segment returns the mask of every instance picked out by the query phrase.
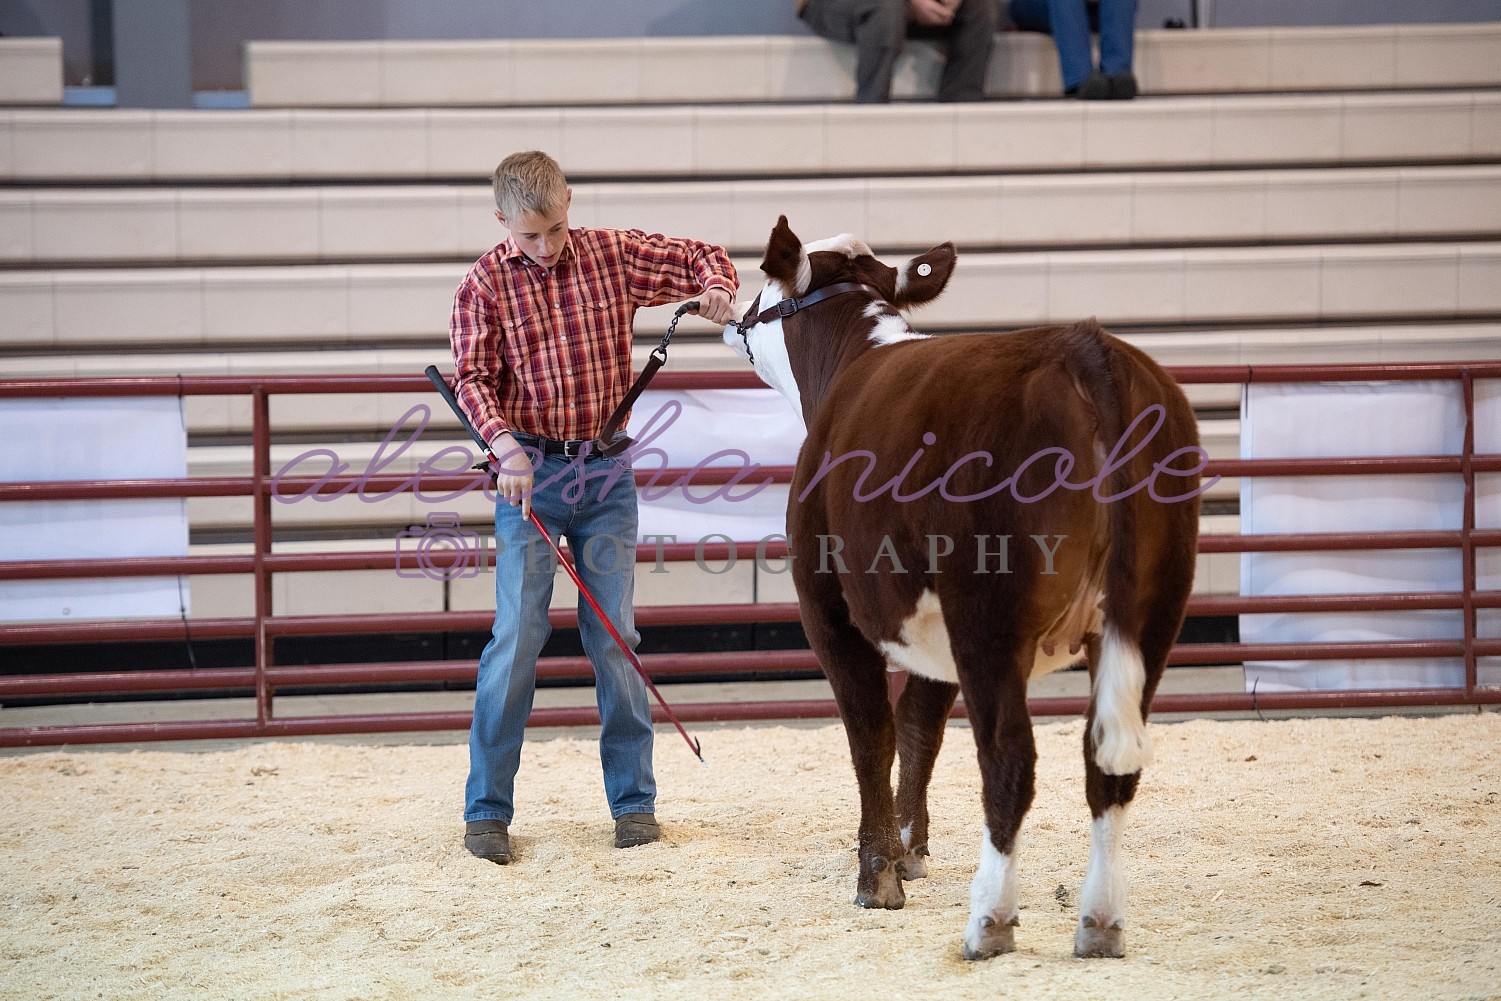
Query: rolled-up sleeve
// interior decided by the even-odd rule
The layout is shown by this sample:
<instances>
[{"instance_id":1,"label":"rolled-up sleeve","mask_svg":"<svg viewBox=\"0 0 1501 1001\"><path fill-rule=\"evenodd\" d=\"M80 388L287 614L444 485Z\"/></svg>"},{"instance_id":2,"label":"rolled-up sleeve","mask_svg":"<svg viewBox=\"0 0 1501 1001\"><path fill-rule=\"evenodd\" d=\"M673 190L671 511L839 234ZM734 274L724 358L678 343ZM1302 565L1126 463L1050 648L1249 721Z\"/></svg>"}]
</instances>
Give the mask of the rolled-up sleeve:
<instances>
[{"instance_id":1,"label":"rolled-up sleeve","mask_svg":"<svg viewBox=\"0 0 1501 1001\"><path fill-rule=\"evenodd\" d=\"M723 288L733 300L738 288L738 280L734 266L724 248L691 239L672 238L639 230L620 231L624 241L623 255L630 296L640 306L650 306L689 298L711 288Z\"/></svg>"}]
</instances>

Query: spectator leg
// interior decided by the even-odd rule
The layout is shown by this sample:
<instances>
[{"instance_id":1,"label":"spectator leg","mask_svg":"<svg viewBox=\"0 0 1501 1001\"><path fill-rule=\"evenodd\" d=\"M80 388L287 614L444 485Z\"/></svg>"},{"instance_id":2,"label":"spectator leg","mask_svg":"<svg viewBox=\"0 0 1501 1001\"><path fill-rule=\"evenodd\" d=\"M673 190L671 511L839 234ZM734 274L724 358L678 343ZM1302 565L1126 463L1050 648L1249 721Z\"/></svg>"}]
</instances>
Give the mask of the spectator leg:
<instances>
[{"instance_id":1,"label":"spectator leg","mask_svg":"<svg viewBox=\"0 0 1501 1001\"><path fill-rule=\"evenodd\" d=\"M1078 87L1093 71L1089 18L1085 0L1048 0L1049 29L1053 36L1059 55L1061 75L1065 92Z\"/></svg>"},{"instance_id":2,"label":"spectator leg","mask_svg":"<svg viewBox=\"0 0 1501 1001\"><path fill-rule=\"evenodd\" d=\"M939 101L977 101L984 99L988 67L999 19L998 9L993 0L963 0L947 33L947 52L937 96Z\"/></svg>"},{"instance_id":3,"label":"spectator leg","mask_svg":"<svg viewBox=\"0 0 1501 1001\"><path fill-rule=\"evenodd\" d=\"M1134 48L1134 35L1138 0L1100 0L1099 11L1100 57L1100 70L1109 77L1132 71Z\"/></svg>"},{"instance_id":4,"label":"spectator leg","mask_svg":"<svg viewBox=\"0 0 1501 1001\"><path fill-rule=\"evenodd\" d=\"M856 75L856 100L863 103L883 103L889 101L894 63L903 46L907 24L907 0L808 0L799 17L817 34L833 41L854 44L857 50Z\"/></svg>"},{"instance_id":5,"label":"spectator leg","mask_svg":"<svg viewBox=\"0 0 1501 1001\"><path fill-rule=\"evenodd\" d=\"M854 26L854 41L857 47L856 84L856 102L861 103L884 103L890 101L894 63L904 44L907 26L907 0L867 0L854 6L860 7Z\"/></svg>"}]
</instances>

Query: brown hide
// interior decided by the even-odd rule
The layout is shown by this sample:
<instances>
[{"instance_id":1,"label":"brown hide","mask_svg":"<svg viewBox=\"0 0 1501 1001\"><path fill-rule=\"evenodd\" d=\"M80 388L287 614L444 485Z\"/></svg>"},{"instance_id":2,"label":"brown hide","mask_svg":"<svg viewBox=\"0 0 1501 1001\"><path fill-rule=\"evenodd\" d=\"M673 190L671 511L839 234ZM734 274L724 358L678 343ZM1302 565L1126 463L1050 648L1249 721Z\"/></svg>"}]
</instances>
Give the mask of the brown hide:
<instances>
[{"instance_id":1,"label":"brown hide","mask_svg":"<svg viewBox=\"0 0 1501 1001\"><path fill-rule=\"evenodd\" d=\"M806 252L782 218L772 234L762 268L786 298L800 298L839 282L862 285L783 316L780 330L808 429L794 475L787 517L803 624L839 703L861 792L859 905L896 909L905 899L901 883L927 871L927 787L949 709L962 690L978 753L989 847L972 893L964 956L982 958L1012 949L1015 911L997 876L1034 794L1035 768L1025 689L1034 669L1052 669L1086 651L1095 682L1084 739L1087 801L1096 820L1131 801L1150 749L1144 722L1182 618L1193 579L1203 457L1192 410L1178 386L1145 354L1110 336L1094 321L1001 334L915 338L895 313L940 295L955 267L953 245L942 245L897 270L880 263L853 237L822 241ZM1103 891L1116 848L1091 853L1090 913L1082 912L1074 951L1081 956L1122 955L1120 901ZM894 712L886 699L886 672L893 663L913 671ZM889 774L899 744L901 784L893 797Z\"/></svg>"},{"instance_id":2,"label":"brown hide","mask_svg":"<svg viewBox=\"0 0 1501 1001\"><path fill-rule=\"evenodd\" d=\"M826 323L863 323L830 313L785 323L794 371L819 369L813 356L831 339L843 349L827 353L843 362L822 400L805 396L805 409L815 408L796 471L788 522L795 549L794 578L827 601L832 591L809 578L832 569L851 619L872 642L894 639L925 587L933 589L947 609L963 608L970 622L1014 632L1024 641L1044 640L1075 600L1092 594L1100 583L1110 536L1110 506L1096 501L1092 491L1056 487L1044 498L1024 504L1008 488L982 500L948 500L935 488L915 500L899 501L890 488L867 500L856 500L899 477L903 497L942 481L951 497L969 497L999 484L1042 449L1065 449L1075 463L1064 481L1082 484L1097 476L1105 457L1134 417L1164 399L1176 404L1152 439L1100 489L1108 497L1151 478L1154 465L1179 448L1198 445L1196 424L1177 386L1148 358L1089 323L995 335L959 336L902 342L872 350L855 338L828 338ZM1192 566L1164 565L1166 535L1196 533L1198 500L1160 504L1143 489L1120 501L1119 521L1133 529L1117 546L1117 559L1128 576L1192 573ZM1026 499L1045 492L1056 480L1056 452L1028 463L1015 491ZM1143 618L1133 595L1106 591L1112 615L1133 634ZM981 573L976 536L986 536L992 553L1008 535L1006 572ZM819 535L842 539L847 575L820 549ZM1190 492L1195 484L1162 474L1155 482L1168 497ZM1089 621L1075 612L1072 625L1054 640L1077 645ZM1051 574L1034 534L1057 546ZM928 536L952 538L954 552L939 557L946 545ZM1147 436L1148 422L1131 437L1132 444ZM1002 561L992 555L985 566L999 572ZM974 453L990 456L957 465L962 457ZM1192 460L1180 457L1174 468L1193 468Z\"/></svg>"}]
</instances>

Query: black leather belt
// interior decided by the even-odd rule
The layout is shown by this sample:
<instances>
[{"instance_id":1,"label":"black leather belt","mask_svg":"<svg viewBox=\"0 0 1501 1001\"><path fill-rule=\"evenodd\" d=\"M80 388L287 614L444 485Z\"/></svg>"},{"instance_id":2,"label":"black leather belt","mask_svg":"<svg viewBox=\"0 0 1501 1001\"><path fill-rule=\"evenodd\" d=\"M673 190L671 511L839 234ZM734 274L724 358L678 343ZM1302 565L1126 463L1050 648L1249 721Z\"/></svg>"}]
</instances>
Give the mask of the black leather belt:
<instances>
[{"instance_id":1,"label":"black leather belt","mask_svg":"<svg viewBox=\"0 0 1501 1001\"><path fill-rule=\"evenodd\" d=\"M589 455L596 456L600 455L598 443L592 439L580 439L558 440L530 434L512 431L513 436L523 445L536 448L548 455L561 455L568 458L577 458L583 451L585 446L589 446Z\"/></svg>"}]
</instances>

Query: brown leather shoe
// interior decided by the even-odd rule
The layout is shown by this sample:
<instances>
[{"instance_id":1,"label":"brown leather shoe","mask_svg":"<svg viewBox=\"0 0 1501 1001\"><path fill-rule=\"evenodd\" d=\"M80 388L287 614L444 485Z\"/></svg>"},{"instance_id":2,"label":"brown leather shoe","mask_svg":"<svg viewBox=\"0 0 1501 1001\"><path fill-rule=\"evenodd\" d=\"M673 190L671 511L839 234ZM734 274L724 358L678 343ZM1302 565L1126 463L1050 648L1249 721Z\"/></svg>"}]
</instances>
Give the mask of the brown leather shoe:
<instances>
[{"instance_id":1,"label":"brown leather shoe","mask_svg":"<svg viewBox=\"0 0 1501 1001\"><path fill-rule=\"evenodd\" d=\"M511 852L507 823L496 820L483 820L479 821L466 822L464 842L466 848L473 856L503 865L508 864L511 859Z\"/></svg>"},{"instance_id":2,"label":"brown leather shoe","mask_svg":"<svg viewBox=\"0 0 1501 1001\"><path fill-rule=\"evenodd\" d=\"M636 847L661 840L661 829L653 814L625 814L616 820L615 835L615 848Z\"/></svg>"}]
</instances>

